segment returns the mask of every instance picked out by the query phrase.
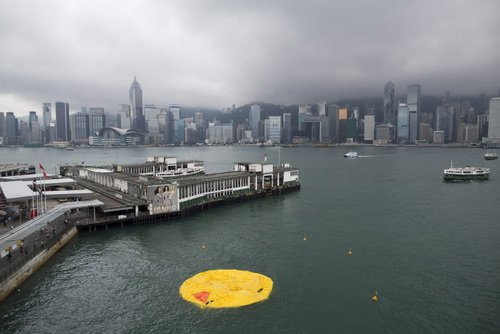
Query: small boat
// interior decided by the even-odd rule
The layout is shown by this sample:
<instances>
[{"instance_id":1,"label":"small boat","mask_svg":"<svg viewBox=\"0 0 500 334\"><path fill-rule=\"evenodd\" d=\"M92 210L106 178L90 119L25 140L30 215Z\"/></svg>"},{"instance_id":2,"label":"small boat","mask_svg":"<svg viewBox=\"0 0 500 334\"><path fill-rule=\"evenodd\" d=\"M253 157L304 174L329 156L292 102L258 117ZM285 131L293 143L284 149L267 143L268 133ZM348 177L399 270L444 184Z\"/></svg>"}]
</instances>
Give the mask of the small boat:
<instances>
[{"instance_id":1,"label":"small boat","mask_svg":"<svg viewBox=\"0 0 500 334\"><path fill-rule=\"evenodd\" d=\"M487 160L494 160L498 158L497 154L493 152L488 152L484 154L484 159Z\"/></svg>"},{"instance_id":2,"label":"small boat","mask_svg":"<svg viewBox=\"0 0 500 334\"><path fill-rule=\"evenodd\" d=\"M69 146L65 148L67 152L68 151L74 151L74 148Z\"/></svg>"},{"instance_id":3,"label":"small boat","mask_svg":"<svg viewBox=\"0 0 500 334\"><path fill-rule=\"evenodd\" d=\"M487 180L489 177L490 169L481 167L472 167L468 166L464 167L454 167L452 162L450 168L444 169L444 173L443 177L445 181L455 181L478 180Z\"/></svg>"},{"instance_id":4,"label":"small boat","mask_svg":"<svg viewBox=\"0 0 500 334\"><path fill-rule=\"evenodd\" d=\"M351 151L346 153L345 152L344 157L349 158L356 158L358 157L358 153L354 151Z\"/></svg>"}]
</instances>

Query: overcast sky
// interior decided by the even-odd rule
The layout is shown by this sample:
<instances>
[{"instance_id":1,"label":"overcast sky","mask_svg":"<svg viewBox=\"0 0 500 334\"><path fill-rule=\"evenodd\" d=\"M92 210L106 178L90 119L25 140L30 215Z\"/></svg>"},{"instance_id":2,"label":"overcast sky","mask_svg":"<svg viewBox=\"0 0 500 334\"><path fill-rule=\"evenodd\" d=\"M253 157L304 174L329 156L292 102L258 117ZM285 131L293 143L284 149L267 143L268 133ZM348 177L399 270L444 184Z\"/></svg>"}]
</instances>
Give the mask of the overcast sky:
<instances>
[{"instance_id":1,"label":"overcast sky","mask_svg":"<svg viewBox=\"0 0 500 334\"><path fill-rule=\"evenodd\" d=\"M144 103L165 106L172 103L217 108L257 101L286 104L328 102L347 97L382 96L384 84L391 79L396 84L396 94L405 94L407 84L421 83L423 94L443 95L447 89L454 95L496 94L500 88L500 0L420 0L416 1L390 0L263 1L251 0L185 1L120 1L86 0L2 1L0 12L0 111L12 111L20 116L31 110L40 111L43 102L66 101L74 112L82 106L92 107L103 106L110 112L117 110L120 103L128 103L128 90L135 74L142 87Z\"/></svg>"}]
</instances>

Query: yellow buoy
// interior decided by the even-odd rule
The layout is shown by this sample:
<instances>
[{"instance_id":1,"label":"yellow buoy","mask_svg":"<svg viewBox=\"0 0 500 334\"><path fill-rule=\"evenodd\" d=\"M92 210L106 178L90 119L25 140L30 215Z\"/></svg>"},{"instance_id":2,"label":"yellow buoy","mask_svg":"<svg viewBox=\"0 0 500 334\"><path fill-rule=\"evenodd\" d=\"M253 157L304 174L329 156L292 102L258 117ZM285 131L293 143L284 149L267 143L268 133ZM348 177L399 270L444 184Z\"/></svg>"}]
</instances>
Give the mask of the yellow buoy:
<instances>
[{"instance_id":1,"label":"yellow buoy","mask_svg":"<svg viewBox=\"0 0 500 334\"><path fill-rule=\"evenodd\" d=\"M375 293L372 297L372 301L377 302L378 300L378 293L376 290Z\"/></svg>"},{"instance_id":2,"label":"yellow buoy","mask_svg":"<svg viewBox=\"0 0 500 334\"><path fill-rule=\"evenodd\" d=\"M205 243L202 244L202 249L205 249L206 247Z\"/></svg>"},{"instance_id":3,"label":"yellow buoy","mask_svg":"<svg viewBox=\"0 0 500 334\"><path fill-rule=\"evenodd\" d=\"M239 270L231 269L222 269L218 270L209 270L195 275L183 282L179 290L182 298L201 307L218 308L227 308L244 306L263 301L268 298L272 290L273 282L270 278L262 274Z\"/></svg>"},{"instance_id":4,"label":"yellow buoy","mask_svg":"<svg viewBox=\"0 0 500 334\"><path fill-rule=\"evenodd\" d=\"M303 239L305 242L307 239L307 237L305 235Z\"/></svg>"},{"instance_id":5,"label":"yellow buoy","mask_svg":"<svg viewBox=\"0 0 500 334\"><path fill-rule=\"evenodd\" d=\"M347 255L350 256L352 255L352 250L350 249L348 249Z\"/></svg>"}]
</instances>

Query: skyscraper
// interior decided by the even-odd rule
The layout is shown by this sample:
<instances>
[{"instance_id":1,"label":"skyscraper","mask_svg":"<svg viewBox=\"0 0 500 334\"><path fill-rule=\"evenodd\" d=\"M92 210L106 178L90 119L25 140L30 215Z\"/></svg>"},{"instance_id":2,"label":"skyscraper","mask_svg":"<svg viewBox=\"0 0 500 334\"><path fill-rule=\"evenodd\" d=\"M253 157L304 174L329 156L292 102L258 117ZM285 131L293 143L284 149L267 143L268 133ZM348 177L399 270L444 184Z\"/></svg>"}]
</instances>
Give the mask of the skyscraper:
<instances>
[{"instance_id":1,"label":"skyscraper","mask_svg":"<svg viewBox=\"0 0 500 334\"><path fill-rule=\"evenodd\" d=\"M407 105L403 103L400 103L398 108L397 125L397 142L400 143L407 143L409 139L409 109Z\"/></svg>"},{"instance_id":2,"label":"skyscraper","mask_svg":"<svg viewBox=\"0 0 500 334\"><path fill-rule=\"evenodd\" d=\"M269 116L265 123L265 139L274 143L279 143L281 140L281 116Z\"/></svg>"},{"instance_id":3,"label":"skyscraper","mask_svg":"<svg viewBox=\"0 0 500 334\"><path fill-rule=\"evenodd\" d=\"M89 116L89 135L94 135L99 132L99 130L106 126L106 117L104 112L104 108L89 108L90 115Z\"/></svg>"},{"instance_id":4,"label":"skyscraper","mask_svg":"<svg viewBox=\"0 0 500 334\"><path fill-rule=\"evenodd\" d=\"M384 87L384 97L383 106L384 118L383 122L386 124L390 123L395 126L397 117L396 113L395 94L395 87L392 81L388 81Z\"/></svg>"},{"instance_id":5,"label":"skyscraper","mask_svg":"<svg viewBox=\"0 0 500 334\"><path fill-rule=\"evenodd\" d=\"M4 140L6 137L6 139L5 143L9 145L15 145L17 144L18 122L13 112L7 112L5 118L5 129Z\"/></svg>"},{"instance_id":6,"label":"skyscraper","mask_svg":"<svg viewBox=\"0 0 500 334\"><path fill-rule=\"evenodd\" d=\"M131 107L131 111L132 127L137 130L142 131L146 131L143 110L142 90L139 83L137 81L134 75L134 80L129 90L129 102Z\"/></svg>"},{"instance_id":7,"label":"skyscraper","mask_svg":"<svg viewBox=\"0 0 500 334\"><path fill-rule=\"evenodd\" d=\"M42 129L43 137L45 143L49 143L52 139L51 137L50 139L49 133L50 123L52 122L51 107L51 103L45 102L47 103L43 103L42 111L43 127Z\"/></svg>"},{"instance_id":8,"label":"skyscraper","mask_svg":"<svg viewBox=\"0 0 500 334\"><path fill-rule=\"evenodd\" d=\"M254 141L258 141L259 137L260 137L259 128L261 113L261 109L259 105L255 104L251 106L249 114L249 124L252 135L252 137Z\"/></svg>"},{"instance_id":9,"label":"skyscraper","mask_svg":"<svg viewBox=\"0 0 500 334\"><path fill-rule=\"evenodd\" d=\"M71 141L75 143L88 143L89 131L89 115L84 112L78 112L78 113L71 115Z\"/></svg>"},{"instance_id":10,"label":"skyscraper","mask_svg":"<svg viewBox=\"0 0 500 334\"><path fill-rule=\"evenodd\" d=\"M407 90L407 105L409 112L409 140L411 143L415 143L417 139L420 139L418 134L419 124L421 116L420 117L421 109L421 85L417 84L408 85Z\"/></svg>"},{"instance_id":11,"label":"skyscraper","mask_svg":"<svg viewBox=\"0 0 500 334\"><path fill-rule=\"evenodd\" d=\"M283 141L287 143L291 142L292 140L292 114L290 113L283 113Z\"/></svg>"},{"instance_id":12,"label":"skyscraper","mask_svg":"<svg viewBox=\"0 0 500 334\"><path fill-rule=\"evenodd\" d=\"M496 98L491 98L489 104L489 115L488 134L488 138L493 138L499 140L500 138L500 97L494 97Z\"/></svg>"},{"instance_id":13,"label":"skyscraper","mask_svg":"<svg viewBox=\"0 0 500 334\"><path fill-rule=\"evenodd\" d=\"M69 104L64 102L55 102L56 116L56 132L55 136L56 136L55 140L60 141L70 141L71 139L70 125L69 110Z\"/></svg>"}]
</instances>

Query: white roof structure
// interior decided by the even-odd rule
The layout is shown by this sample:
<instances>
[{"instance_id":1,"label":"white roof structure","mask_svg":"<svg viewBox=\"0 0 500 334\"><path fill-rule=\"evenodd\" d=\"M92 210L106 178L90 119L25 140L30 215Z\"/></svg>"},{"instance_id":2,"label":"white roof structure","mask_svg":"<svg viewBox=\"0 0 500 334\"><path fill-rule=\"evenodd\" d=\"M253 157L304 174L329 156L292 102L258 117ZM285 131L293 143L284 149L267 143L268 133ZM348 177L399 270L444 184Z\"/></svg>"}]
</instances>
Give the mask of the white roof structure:
<instances>
[{"instance_id":1,"label":"white roof structure","mask_svg":"<svg viewBox=\"0 0 500 334\"><path fill-rule=\"evenodd\" d=\"M12 181L10 182L1 182L0 187L5 197L7 202L17 201L30 200L35 193L31 189L31 188L26 185L24 181Z\"/></svg>"},{"instance_id":2,"label":"white roof structure","mask_svg":"<svg viewBox=\"0 0 500 334\"><path fill-rule=\"evenodd\" d=\"M7 202L16 202L30 200L35 196L39 195L38 191L33 191L30 187L33 182L27 181L11 181L9 182L0 182L0 186ZM46 195L47 199L59 198L63 198L86 197L94 193L86 189L82 190L74 190L52 191L43 191L43 194ZM54 179L37 181L37 185L41 185L45 184L50 186L65 185L73 185L76 181L69 179Z\"/></svg>"},{"instance_id":3,"label":"white roof structure","mask_svg":"<svg viewBox=\"0 0 500 334\"><path fill-rule=\"evenodd\" d=\"M36 180L37 187L38 186L44 185L47 186L70 186L76 184L76 181L70 178L59 178L57 179L48 179ZM32 185L32 181L22 181L28 186Z\"/></svg>"},{"instance_id":4,"label":"white roof structure","mask_svg":"<svg viewBox=\"0 0 500 334\"><path fill-rule=\"evenodd\" d=\"M37 182L44 177L43 174L39 173L37 174L30 174L20 175L8 176L0 177L0 181L9 181L7 180L14 181L32 180L36 179L38 181ZM46 174L47 177L51 178L55 176L54 174Z\"/></svg>"}]
</instances>

